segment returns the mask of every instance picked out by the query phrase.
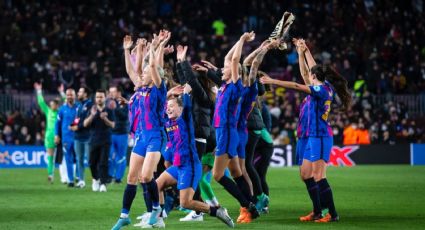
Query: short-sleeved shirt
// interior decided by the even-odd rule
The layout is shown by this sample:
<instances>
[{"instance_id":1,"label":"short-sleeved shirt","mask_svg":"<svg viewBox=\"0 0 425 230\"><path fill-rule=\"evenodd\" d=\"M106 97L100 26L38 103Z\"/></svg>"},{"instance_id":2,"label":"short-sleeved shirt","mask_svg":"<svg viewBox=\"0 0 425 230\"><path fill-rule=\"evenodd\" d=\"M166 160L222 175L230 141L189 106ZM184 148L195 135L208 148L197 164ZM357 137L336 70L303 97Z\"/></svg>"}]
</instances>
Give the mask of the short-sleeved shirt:
<instances>
[{"instance_id":1,"label":"short-sleeved shirt","mask_svg":"<svg viewBox=\"0 0 425 230\"><path fill-rule=\"evenodd\" d=\"M334 91L329 83L326 80L323 85L309 86L312 93L305 98L300 106L300 113L297 131L298 138L309 137L321 137L334 136L330 125L328 121L328 116L330 112L331 108L331 104L334 98Z\"/></svg>"},{"instance_id":2,"label":"short-sleeved shirt","mask_svg":"<svg viewBox=\"0 0 425 230\"><path fill-rule=\"evenodd\" d=\"M167 89L163 80L159 88L154 85L153 87L144 87L140 89L141 96L139 102L140 109L141 113L140 112L139 128L141 132L145 131L149 131L162 130L164 126L165 118L165 105L167 94Z\"/></svg>"},{"instance_id":3,"label":"short-sleeved shirt","mask_svg":"<svg viewBox=\"0 0 425 230\"><path fill-rule=\"evenodd\" d=\"M218 128L219 127L231 127L236 128L238 119L238 107L241 99L242 91L243 87L240 79L235 83L232 82L227 84L223 82L223 83L219 89L217 95L214 114L214 127Z\"/></svg>"},{"instance_id":4,"label":"short-sleeved shirt","mask_svg":"<svg viewBox=\"0 0 425 230\"><path fill-rule=\"evenodd\" d=\"M103 144L111 144L112 128L106 125L105 121L100 118L100 113L103 112L107 112L107 117L110 121L114 121L115 119L114 113L113 110L111 110L105 107L102 111L98 111L96 115L94 117L90 126L90 143L98 145Z\"/></svg>"},{"instance_id":5,"label":"short-sleeved shirt","mask_svg":"<svg viewBox=\"0 0 425 230\"><path fill-rule=\"evenodd\" d=\"M240 109L238 123L238 130L245 130L247 129L247 125L248 117L255 105L258 92L257 81L255 81L251 86L243 88L242 97L240 105Z\"/></svg>"}]
</instances>

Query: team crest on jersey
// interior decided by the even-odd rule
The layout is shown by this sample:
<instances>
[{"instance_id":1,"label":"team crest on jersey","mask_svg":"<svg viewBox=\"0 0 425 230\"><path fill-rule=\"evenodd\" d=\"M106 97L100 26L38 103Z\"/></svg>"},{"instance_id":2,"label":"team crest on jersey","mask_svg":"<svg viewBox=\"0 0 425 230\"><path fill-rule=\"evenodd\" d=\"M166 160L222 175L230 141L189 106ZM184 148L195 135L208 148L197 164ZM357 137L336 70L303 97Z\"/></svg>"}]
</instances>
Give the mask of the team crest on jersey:
<instances>
[{"instance_id":1,"label":"team crest on jersey","mask_svg":"<svg viewBox=\"0 0 425 230\"><path fill-rule=\"evenodd\" d=\"M320 87L318 86L313 86L313 89L317 92L321 91L320 90Z\"/></svg>"},{"instance_id":2,"label":"team crest on jersey","mask_svg":"<svg viewBox=\"0 0 425 230\"><path fill-rule=\"evenodd\" d=\"M146 97L150 95L150 92L141 92L141 96Z\"/></svg>"},{"instance_id":3,"label":"team crest on jersey","mask_svg":"<svg viewBox=\"0 0 425 230\"><path fill-rule=\"evenodd\" d=\"M178 125L172 125L174 126L167 127L166 130L167 132L174 131L178 129Z\"/></svg>"}]
</instances>

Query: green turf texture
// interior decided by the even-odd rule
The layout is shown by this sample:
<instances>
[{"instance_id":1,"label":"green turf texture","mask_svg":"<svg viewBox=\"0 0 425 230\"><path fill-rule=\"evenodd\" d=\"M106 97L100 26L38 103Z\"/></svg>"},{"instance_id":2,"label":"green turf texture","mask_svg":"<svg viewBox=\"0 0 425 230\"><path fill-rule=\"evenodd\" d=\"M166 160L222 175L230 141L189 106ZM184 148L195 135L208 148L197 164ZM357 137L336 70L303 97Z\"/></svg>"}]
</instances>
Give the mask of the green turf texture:
<instances>
[{"instance_id":1,"label":"green turf texture","mask_svg":"<svg viewBox=\"0 0 425 230\"><path fill-rule=\"evenodd\" d=\"M333 189L336 206L341 218L339 223L302 223L298 221L298 217L308 213L311 209L311 204L304 184L299 179L297 167L276 169L270 169L268 177L270 188L270 213L262 216L249 225L236 225L236 229L425 229L425 167L397 166L357 166L350 168L336 168L332 167L328 169L328 179ZM90 174L87 170L86 189L69 188L59 183L56 169L56 182L52 185L48 184L46 170L40 169L0 169L0 229L110 229L116 221L120 212L125 184L118 185L112 184L108 187L108 193L96 193L91 191ZM166 229L223 229L228 228L216 219L205 215L204 222L181 223L177 220L186 214L174 210L166 221ZM214 182L214 188L222 205L228 208L230 215L236 220L239 208L236 202L222 189ZM144 204L140 187L139 188L130 215L134 225L136 216L144 211ZM137 229L132 226L123 229Z\"/></svg>"}]
</instances>

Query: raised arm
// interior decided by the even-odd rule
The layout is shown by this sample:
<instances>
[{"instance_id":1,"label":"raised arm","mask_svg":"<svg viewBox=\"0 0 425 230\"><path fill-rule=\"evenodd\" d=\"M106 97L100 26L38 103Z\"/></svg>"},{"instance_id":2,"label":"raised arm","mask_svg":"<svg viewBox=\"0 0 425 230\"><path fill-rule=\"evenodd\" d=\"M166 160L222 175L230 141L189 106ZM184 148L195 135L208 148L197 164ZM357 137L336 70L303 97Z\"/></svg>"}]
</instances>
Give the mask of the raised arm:
<instances>
[{"instance_id":1,"label":"raised arm","mask_svg":"<svg viewBox=\"0 0 425 230\"><path fill-rule=\"evenodd\" d=\"M189 84L185 84L183 91L183 111L182 115L184 120L187 122L193 122L192 119L192 103L189 94L190 93L192 89Z\"/></svg>"},{"instance_id":2,"label":"raised arm","mask_svg":"<svg viewBox=\"0 0 425 230\"><path fill-rule=\"evenodd\" d=\"M269 40L264 41L258 48L257 48L252 52L244 59L243 64L245 66L251 66L253 61L254 61L255 57L259 54L263 47L269 43Z\"/></svg>"},{"instance_id":3,"label":"raised arm","mask_svg":"<svg viewBox=\"0 0 425 230\"><path fill-rule=\"evenodd\" d=\"M49 108L44 99L42 92L42 84L36 83L34 83L34 87L36 91L38 105L39 105L43 113L47 115Z\"/></svg>"},{"instance_id":4,"label":"raised arm","mask_svg":"<svg viewBox=\"0 0 425 230\"><path fill-rule=\"evenodd\" d=\"M131 62L130 53L130 49L133 43L131 36L127 35L126 35L123 40L123 46L124 50L125 62L126 71L134 85L137 85L138 81L137 77L137 73L134 70L134 68Z\"/></svg>"},{"instance_id":5,"label":"raised arm","mask_svg":"<svg viewBox=\"0 0 425 230\"><path fill-rule=\"evenodd\" d=\"M309 71L314 65L315 67L316 63L309 49L305 43L305 41L303 39L300 41L302 45L304 45L306 49L305 54L305 58L307 62L308 68Z\"/></svg>"},{"instance_id":6,"label":"raised arm","mask_svg":"<svg viewBox=\"0 0 425 230\"><path fill-rule=\"evenodd\" d=\"M184 61L182 64L182 67L185 78L192 89L192 96L196 98L201 104L210 106L209 105L212 103L206 91L202 86L198 79L196 78L188 61Z\"/></svg>"},{"instance_id":7,"label":"raised arm","mask_svg":"<svg viewBox=\"0 0 425 230\"><path fill-rule=\"evenodd\" d=\"M158 88L159 88L162 82L162 80L159 74L158 69L158 63L157 63L155 54L154 49L155 51L154 47L157 47L159 43L159 39L157 35L155 34L154 33L154 37L151 43L151 46L149 50L149 64L150 72L154 85Z\"/></svg>"},{"instance_id":8,"label":"raised arm","mask_svg":"<svg viewBox=\"0 0 425 230\"><path fill-rule=\"evenodd\" d=\"M144 62L145 59L144 58L147 54L147 43L146 39L142 38L141 39L139 38L136 43L136 56L135 67L135 71L137 74L138 75L142 74L143 70Z\"/></svg>"},{"instance_id":9,"label":"raised arm","mask_svg":"<svg viewBox=\"0 0 425 230\"><path fill-rule=\"evenodd\" d=\"M299 61L299 66L301 75L304 81L305 85L309 86L311 83L309 77L309 70L308 66L306 62L306 57L305 55L306 51L306 47L304 42L300 39L295 39L294 37L293 42L296 47L298 55Z\"/></svg>"},{"instance_id":10,"label":"raised arm","mask_svg":"<svg viewBox=\"0 0 425 230\"><path fill-rule=\"evenodd\" d=\"M292 89L309 94L311 94L311 90L309 86L304 85L289 81L282 81L274 79L265 76L260 79L261 83L266 84L270 84L277 85L281 86L285 88Z\"/></svg>"},{"instance_id":11,"label":"raised arm","mask_svg":"<svg viewBox=\"0 0 425 230\"><path fill-rule=\"evenodd\" d=\"M255 80L257 76L258 69L263 60L263 59L267 52L271 49L277 48L280 42L278 40L274 40L271 42L266 44L260 48L257 54L252 62L252 65L250 69L249 78L249 85L251 85Z\"/></svg>"},{"instance_id":12,"label":"raised arm","mask_svg":"<svg viewBox=\"0 0 425 230\"><path fill-rule=\"evenodd\" d=\"M166 30L162 31L162 37L160 33L160 43L156 53L157 57L157 62L159 67L163 68L164 62L164 50L166 45L169 41L171 37L171 32L170 32Z\"/></svg>"},{"instance_id":13,"label":"raised arm","mask_svg":"<svg viewBox=\"0 0 425 230\"><path fill-rule=\"evenodd\" d=\"M251 33L244 33L240 38L238 42L236 43L234 52L233 53L231 61L231 78L234 84L235 83L236 83L240 77L239 74L239 64L241 57L242 49L245 42L248 42L254 40L255 36L254 32L249 32Z\"/></svg>"}]
</instances>

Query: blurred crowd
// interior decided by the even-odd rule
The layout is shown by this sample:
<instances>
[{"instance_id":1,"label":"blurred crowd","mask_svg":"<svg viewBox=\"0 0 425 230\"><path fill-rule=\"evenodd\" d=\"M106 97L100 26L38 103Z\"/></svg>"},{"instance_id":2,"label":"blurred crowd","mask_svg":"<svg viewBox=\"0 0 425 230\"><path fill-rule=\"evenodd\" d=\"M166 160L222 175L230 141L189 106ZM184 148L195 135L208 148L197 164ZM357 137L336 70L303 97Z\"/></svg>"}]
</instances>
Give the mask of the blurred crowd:
<instances>
[{"instance_id":1,"label":"blurred crowd","mask_svg":"<svg viewBox=\"0 0 425 230\"><path fill-rule=\"evenodd\" d=\"M424 139L424 129L406 114L405 105L395 101L377 105L373 104L370 94L425 94L425 21L423 0L388 1L382 0L366 0L344 1L338 0L302 1L264 0L260 1L226 0L202 0L198 1L178 0L141 1L133 0L112 1L108 0L96 1L23 0L18 1L6 0L0 2L0 60L0 94L25 92L32 93L33 82L42 82L47 92L54 93L60 84L77 89L83 84L93 89L106 88L111 84L120 84L129 95L134 90L125 73L122 45L122 38L127 34L137 37L151 37L150 32L165 28L172 32L171 45L178 41L189 46L189 55L192 63L206 59L219 66L234 40L244 31L254 30L257 35L255 46L271 33L285 10L292 11L297 17L290 31L291 37L304 37L317 61L333 65L347 79L355 97L353 109L347 113L336 113L332 119L337 144L344 142L344 132L366 129L371 143L391 143L397 140L419 141ZM0 114L0 142L20 144L42 142L44 118L37 109L33 108L25 114L15 111ZM269 100L275 126L273 133L278 143L291 143L295 141L294 132L300 102L303 96L292 92L286 92L282 95L273 94ZM296 50L290 45L286 52L274 51L268 54L260 68L274 77L283 80L301 79L298 69ZM166 57L165 74L174 75L175 54ZM253 47L247 46L245 53Z\"/></svg>"}]
</instances>

